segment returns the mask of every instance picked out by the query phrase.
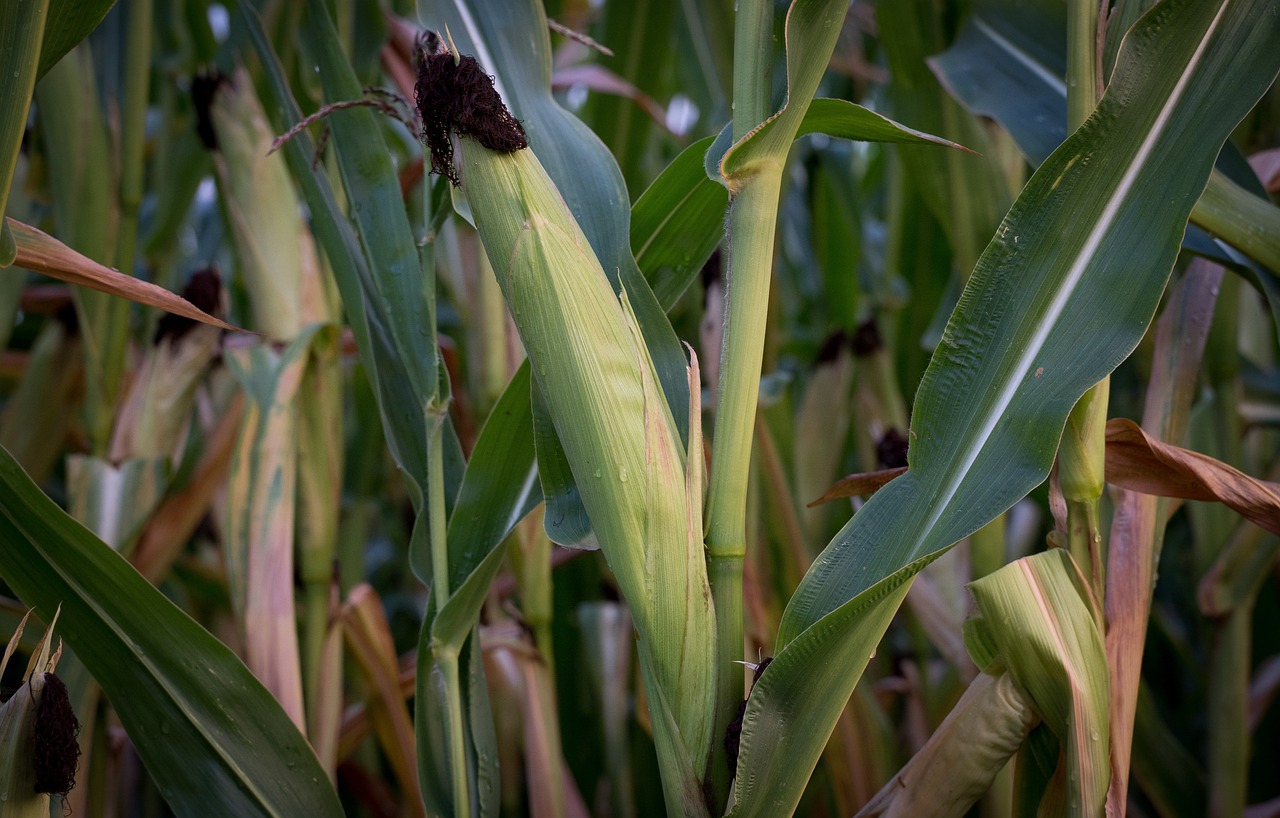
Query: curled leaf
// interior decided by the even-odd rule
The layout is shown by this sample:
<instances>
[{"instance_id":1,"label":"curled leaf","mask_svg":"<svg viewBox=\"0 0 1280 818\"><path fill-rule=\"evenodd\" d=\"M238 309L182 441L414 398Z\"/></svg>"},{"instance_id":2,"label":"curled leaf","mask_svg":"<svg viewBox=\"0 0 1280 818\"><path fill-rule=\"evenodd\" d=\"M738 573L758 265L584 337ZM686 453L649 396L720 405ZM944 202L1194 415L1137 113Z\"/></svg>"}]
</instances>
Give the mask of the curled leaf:
<instances>
[{"instance_id":1,"label":"curled leaf","mask_svg":"<svg viewBox=\"0 0 1280 818\"><path fill-rule=\"evenodd\" d=\"M856 496L870 495L907 471L907 467L894 468L855 474L844 477L831 486L823 495L807 504L811 508L834 500Z\"/></svg>"},{"instance_id":2,"label":"curled leaf","mask_svg":"<svg viewBox=\"0 0 1280 818\"><path fill-rule=\"evenodd\" d=\"M90 259L45 233L24 223L8 218L5 224L12 232L17 244L15 266L28 269L66 282L120 297L227 330L248 332L207 314L179 296L161 287L109 268Z\"/></svg>"},{"instance_id":3,"label":"curled leaf","mask_svg":"<svg viewBox=\"0 0 1280 818\"><path fill-rule=\"evenodd\" d=\"M1280 534L1280 484L1255 479L1228 465L1206 455L1164 443L1151 437L1130 419L1112 419L1106 426L1106 481L1132 491L1190 500L1221 502L1269 532Z\"/></svg>"}]
</instances>

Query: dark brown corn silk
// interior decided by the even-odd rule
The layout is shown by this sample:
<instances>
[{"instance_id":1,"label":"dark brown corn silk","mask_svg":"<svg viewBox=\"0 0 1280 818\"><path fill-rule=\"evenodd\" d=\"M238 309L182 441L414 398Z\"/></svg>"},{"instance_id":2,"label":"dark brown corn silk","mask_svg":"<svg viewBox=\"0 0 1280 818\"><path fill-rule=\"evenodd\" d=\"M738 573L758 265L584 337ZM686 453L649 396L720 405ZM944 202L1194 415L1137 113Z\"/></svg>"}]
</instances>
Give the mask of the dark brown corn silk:
<instances>
[{"instance_id":1,"label":"dark brown corn silk","mask_svg":"<svg viewBox=\"0 0 1280 818\"><path fill-rule=\"evenodd\" d=\"M221 314L222 290L220 275L216 267L210 266L194 272L182 292L182 297L204 312L213 315ZM166 312L158 322L153 342L157 345L166 338L176 342L193 329L198 323L192 319Z\"/></svg>"},{"instance_id":2,"label":"dark brown corn silk","mask_svg":"<svg viewBox=\"0 0 1280 818\"><path fill-rule=\"evenodd\" d=\"M474 57L466 55L456 59L435 33L429 33L419 45L415 96L432 162L432 171L445 176L457 187L459 179L453 156L451 134L472 138L488 149L509 153L528 147L527 137L521 124L509 111L494 87L493 78L484 72Z\"/></svg>"},{"instance_id":3,"label":"dark brown corn silk","mask_svg":"<svg viewBox=\"0 0 1280 818\"><path fill-rule=\"evenodd\" d=\"M65 794L74 788L80 750L77 740L80 725L71 706L65 684L54 673L44 675L44 685L37 708L33 733L33 747L34 789L36 793Z\"/></svg>"},{"instance_id":4,"label":"dark brown corn silk","mask_svg":"<svg viewBox=\"0 0 1280 818\"><path fill-rule=\"evenodd\" d=\"M884 432L876 443L877 461L881 469L894 469L908 466L908 460L907 456L909 444L908 437L896 428L891 426Z\"/></svg>"},{"instance_id":5,"label":"dark brown corn silk","mask_svg":"<svg viewBox=\"0 0 1280 818\"><path fill-rule=\"evenodd\" d=\"M196 132L206 150L214 151L218 149L217 135L213 125L210 110L214 99L221 85L228 81L225 75L215 69L211 71L198 73L192 78L190 90L196 114Z\"/></svg>"},{"instance_id":6,"label":"dark brown corn silk","mask_svg":"<svg viewBox=\"0 0 1280 818\"><path fill-rule=\"evenodd\" d=\"M739 705L735 718L727 725L723 743L726 753L728 766L731 776L736 775L737 764L740 753L740 746L743 723L748 700L743 700ZM752 688L772 661L772 656L764 659L755 667L752 682Z\"/></svg>"}]
</instances>

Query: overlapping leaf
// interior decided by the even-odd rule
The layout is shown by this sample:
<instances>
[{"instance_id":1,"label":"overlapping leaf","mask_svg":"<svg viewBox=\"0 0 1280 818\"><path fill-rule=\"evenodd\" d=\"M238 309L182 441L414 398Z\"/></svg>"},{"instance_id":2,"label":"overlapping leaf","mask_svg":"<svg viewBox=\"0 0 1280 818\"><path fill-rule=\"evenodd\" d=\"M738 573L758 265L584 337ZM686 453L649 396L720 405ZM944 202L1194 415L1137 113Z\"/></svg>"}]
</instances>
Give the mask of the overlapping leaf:
<instances>
[{"instance_id":1,"label":"overlapping leaf","mask_svg":"<svg viewBox=\"0 0 1280 818\"><path fill-rule=\"evenodd\" d=\"M104 689L160 791L178 815L205 815L211 803L228 814L271 816L342 816L342 807L309 746L276 701L230 650L150 585L124 559L64 513L33 484L7 452L0 454L0 576L26 601L48 617L61 604L61 634Z\"/></svg>"}]
</instances>

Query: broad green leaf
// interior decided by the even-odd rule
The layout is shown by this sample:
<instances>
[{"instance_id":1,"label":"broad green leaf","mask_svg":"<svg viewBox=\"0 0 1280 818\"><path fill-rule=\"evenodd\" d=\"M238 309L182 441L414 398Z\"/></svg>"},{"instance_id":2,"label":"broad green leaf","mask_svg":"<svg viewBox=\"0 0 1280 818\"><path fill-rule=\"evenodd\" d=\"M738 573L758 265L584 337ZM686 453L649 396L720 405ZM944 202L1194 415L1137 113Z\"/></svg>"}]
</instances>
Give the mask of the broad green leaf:
<instances>
[{"instance_id":1,"label":"broad green leaf","mask_svg":"<svg viewBox=\"0 0 1280 818\"><path fill-rule=\"evenodd\" d=\"M27 477L7 451L0 454L0 570L5 582L47 619L62 605L60 634L101 684L163 796L178 815L204 815L213 803L225 814L252 816L342 816L343 810L308 744L277 703L234 654L156 590L120 556L55 506Z\"/></svg>"},{"instance_id":2,"label":"broad green leaf","mask_svg":"<svg viewBox=\"0 0 1280 818\"><path fill-rule=\"evenodd\" d=\"M379 370L395 367L394 371L378 372L378 378L407 377L417 401L398 410L420 416L413 421L426 427L426 420L421 417L438 393L438 354L435 334L434 291L423 283L427 281L408 219L397 177L376 116L369 108L352 108L332 113L325 121L331 129L347 199L351 204L351 215L368 260L370 291L366 295L370 326L388 334L390 350L404 363L397 365L379 359ZM308 3L303 18L308 44L317 65L326 103L362 98L362 89L348 61L325 7ZM392 423L397 438L404 434L408 442L417 442L407 428L409 417ZM426 472L419 473L408 463L401 461L424 491L427 483ZM425 560L414 557L415 570L425 571ZM425 459L425 444L409 456ZM348 302L351 313L359 302Z\"/></svg>"},{"instance_id":3,"label":"broad green leaf","mask_svg":"<svg viewBox=\"0 0 1280 818\"><path fill-rule=\"evenodd\" d=\"M910 472L874 496L815 564L784 616L779 640L784 644L818 619L908 561L940 551L1006 509L1046 477L1066 413L1084 391L1126 357L1146 329L1167 279L1186 217L1228 132L1276 75L1280 30L1249 26L1249 15L1274 10L1277 0L1229 3L1218 9L1181 0L1163 3L1131 35L1132 47L1123 51L1112 85L1095 113L1033 176L981 260L925 376L913 413ZM895 539L907 545L895 555L877 545L890 519L898 519ZM1229 78L1240 93L1220 96L1212 90Z\"/></svg>"},{"instance_id":4,"label":"broad green leaf","mask_svg":"<svg viewBox=\"0 0 1280 818\"><path fill-rule=\"evenodd\" d=\"M515 374L480 432L465 472L448 528L450 588L454 589L447 604L436 613L431 636L439 643L459 648L476 620L489 585L501 564L502 550L497 547L540 500L529 416L529 368L527 362Z\"/></svg>"},{"instance_id":5,"label":"broad green leaf","mask_svg":"<svg viewBox=\"0 0 1280 818\"><path fill-rule=\"evenodd\" d=\"M777 642L779 654L756 686L770 682L792 645L817 643L806 650L869 655L884 628L848 634L832 620L843 621L851 607L872 609L862 616L887 624L889 616L873 603L886 582L903 583L928 561L1011 506L1047 476L1067 414L1083 392L1130 354L1151 319L1175 256L1187 216L1229 131L1274 79L1280 57L1280 29L1255 26L1257 15L1277 14L1277 0L1210 5L1192 0L1165 0L1131 33L1110 88L1093 116L1033 176L979 262L923 380L913 410L909 472L874 495L815 562L784 613ZM768 792L759 783L772 767L815 757L834 720L809 722L807 730L758 731L747 722L735 791L739 805L757 803ZM851 674L826 687L822 698L844 702L858 674ZM747 709L762 712L796 707L795 703L765 693ZM1218 93L1228 83L1237 93Z\"/></svg>"},{"instance_id":6,"label":"broad green leaf","mask_svg":"<svg viewBox=\"0 0 1280 818\"><path fill-rule=\"evenodd\" d=\"M38 72L41 77L78 43L93 31L115 4L115 0L48 0L48 16L44 29L43 41L41 46ZM11 5L20 6L25 3L17 3Z\"/></svg>"},{"instance_id":7,"label":"broad green leaf","mask_svg":"<svg viewBox=\"0 0 1280 818\"><path fill-rule=\"evenodd\" d=\"M359 207L366 228L382 249L374 262L339 205L324 170L311 167L317 146L305 131L292 139L283 147L293 175L309 206L314 233L329 262L367 373L375 389L389 448L395 461L411 478L411 491L420 495L427 483L426 430L425 408L436 388L434 367L429 378L418 370L436 360L435 347L414 317L435 320L429 309L417 316L415 304L428 297L419 278L416 246L409 235L416 272L399 277L391 274L400 270L382 263L393 257L398 263L406 263L403 231L382 232L381 222ZM376 190L380 207L393 208L392 197L399 201L398 184L385 152L360 137L363 128L378 128L373 117L353 123L351 130L334 128L334 141L344 146L355 176L370 172L362 183ZM286 128L303 118L285 80L284 70L264 34L255 10L243 3L237 3L238 16L262 62L269 91ZM462 458L451 424L445 430L445 482L452 486ZM413 555L415 568L423 577L429 577L429 559ZM420 345L426 357L405 356L403 349ZM329 58L339 60L342 53L329 50ZM401 204L398 223L407 226ZM446 504L452 504L452 494L446 490ZM349 65L344 74L350 79Z\"/></svg>"},{"instance_id":8,"label":"broad green leaf","mask_svg":"<svg viewBox=\"0 0 1280 818\"><path fill-rule=\"evenodd\" d=\"M1039 0L1029 3L1013 0L979 0L950 49L929 59L929 63L955 97L971 112L993 118L1007 129L1031 164L1038 165L1066 138L1066 9L1061 3ZM1189 227L1183 243L1187 249L1247 273L1269 301L1280 322L1280 283L1274 271L1280 232L1273 226L1280 216L1243 156L1228 142L1217 161L1225 179L1215 173L1192 218L1198 226ZM1150 3L1142 0L1118 4L1109 21L1107 50L1112 53L1129 25ZM1255 226L1236 235L1251 243L1250 255L1272 267L1270 271L1239 257L1226 242L1205 232L1221 235L1236 223ZM1232 180L1247 190L1233 190Z\"/></svg>"},{"instance_id":9,"label":"broad green leaf","mask_svg":"<svg viewBox=\"0 0 1280 818\"><path fill-rule=\"evenodd\" d=\"M753 686L743 718L739 760L727 814L738 818L784 816L792 814L852 689L876 651L876 646L910 588L910 577L925 565L921 561L886 579L801 634L776 656Z\"/></svg>"},{"instance_id":10,"label":"broad green leaf","mask_svg":"<svg viewBox=\"0 0 1280 818\"><path fill-rule=\"evenodd\" d=\"M1067 15L1066 4L1044 0L1029 3L1016 0L978 0L949 49L928 59L928 64L945 84L947 90L971 112L997 119L1010 133L1033 165L1041 164L1067 137L1066 81Z\"/></svg>"},{"instance_id":11,"label":"broad green leaf","mask_svg":"<svg viewBox=\"0 0 1280 818\"><path fill-rule=\"evenodd\" d=\"M1065 777L1056 776L1047 797L1065 800L1061 812L1051 809L1048 813L1090 817L1102 813L1110 780L1109 677L1103 637L1093 611L1083 595L1088 592L1069 554L1061 548L1018 560L970 584L986 630L1012 675L1059 739L1065 762Z\"/></svg>"},{"instance_id":12,"label":"broad green leaf","mask_svg":"<svg viewBox=\"0 0 1280 818\"><path fill-rule=\"evenodd\" d=\"M669 311L695 278L722 238L722 228L728 203L727 194L723 186L712 181L703 171L703 157L714 140L711 136L691 145L679 154L639 198L632 209L631 230L631 246L637 263L662 307Z\"/></svg>"}]
</instances>

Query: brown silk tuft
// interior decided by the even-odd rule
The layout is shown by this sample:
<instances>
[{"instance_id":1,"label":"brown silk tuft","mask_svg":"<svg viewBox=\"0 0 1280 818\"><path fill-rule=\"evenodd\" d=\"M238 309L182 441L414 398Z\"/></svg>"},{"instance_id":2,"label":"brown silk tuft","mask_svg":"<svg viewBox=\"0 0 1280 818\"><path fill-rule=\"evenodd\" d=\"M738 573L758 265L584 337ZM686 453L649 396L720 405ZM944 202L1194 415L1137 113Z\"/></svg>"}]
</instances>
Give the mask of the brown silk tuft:
<instances>
[{"instance_id":1,"label":"brown silk tuft","mask_svg":"<svg viewBox=\"0 0 1280 818\"><path fill-rule=\"evenodd\" d=\"M80 750L77 740L80 725L71 706L65 684L54 673L45 674L45 682L37 708L33 736L33 762L35 782L34 788L37 793L64 794L74 788Z\"/></svg>"},{"instance_id":2,"label":"brown silk tuft","mask_svg":"<svg viewBox=\"0 0 1280 818\"><path fill-rule=\"evenodd\" d=\"M445 176L457 187L459 180L453 157L451 133L472 138L488 149L509 153L528 147L527 137L521 123L512 116L494 87L493 78L484 72L474 57L464 55L456 62L453 53L439 48L439 38L431 34L420 49L415 95L432 161L432 171Z\"/></svg>"}]
</instances>

